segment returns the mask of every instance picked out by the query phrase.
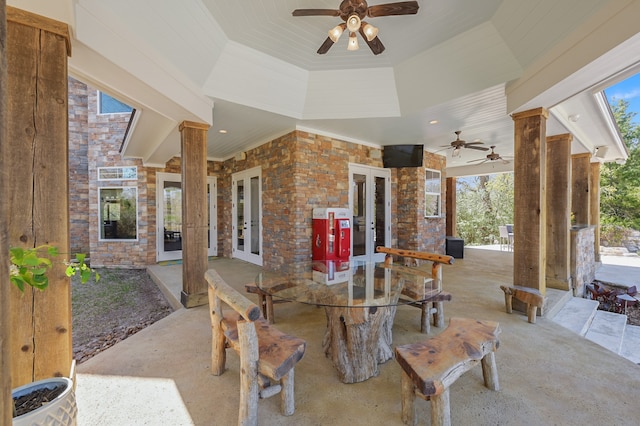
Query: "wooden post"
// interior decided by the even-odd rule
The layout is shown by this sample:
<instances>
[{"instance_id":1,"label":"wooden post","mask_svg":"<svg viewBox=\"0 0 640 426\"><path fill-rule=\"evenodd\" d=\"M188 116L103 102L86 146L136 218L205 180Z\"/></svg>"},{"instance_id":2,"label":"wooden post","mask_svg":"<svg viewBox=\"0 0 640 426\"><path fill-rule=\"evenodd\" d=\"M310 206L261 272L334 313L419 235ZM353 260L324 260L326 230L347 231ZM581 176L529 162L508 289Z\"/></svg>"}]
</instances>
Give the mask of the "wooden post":
<instances>
[{"instance_id":1,"label":"wooden post","mask_svg":"<svg viewBox=\"0 0 640 426\"><path fill-rule=\"evenodd\" d=\"M456 178L446 178L446 236L450 236L457 237L456 220L456 214L457 210L456 205L456 185L457 181Z\"/></svg>"},{"instance_id":2,"label":"wooden post","mask_svg":"<svg viewBox=\"0 0 640 426\"><path fill-rule=\"evenodd\" d=\"M546 198L547 212L546 237L546 287L569 291L572 287L570 265L570 254L571 174L571 150L572 134L562 134L547 137L547 162L546 166L547 176L547 194Z\"/></svg>"},{"instance_id":3,"label":"wooden post","mask_svg":"<svg viewBox=\"0 0 640 426\"><path fill-rule=\"evenodd\" d=\"M514 259L513 278L514 284L539 290L544 295L546 290L545 285L546 246L545 237L546 210L545 193L546 121L549 113L543 108L539 108L513 114L514 126L514 193L515 197L514 216Z\"/></svg>"},{"instance_id":4,"label":"wooden post","mask_svg":"<svg viewBox=\"0 0 640 426\"><path fill-rule=\"evenodd\" d=\"M590 225L590 203L591 199L590 194L590 174L591 168L590 163L591 153L572 155L572 203L571 208L575 218L576 225Z\"/></svg>"},{"instance_id":5,"label":"wooden post","mask_svg":"<svg viewBox=\"0 0 640 426\"><path fill-rule=\"evenodd\" d=\"M183 246L182 244L183 262L182 268L183 286L181 297L181 303L188 308L198 306L208 303L207 286L204 275L208 268L208 232L207 171L207 131L210 125L185 121L179 127L181 135L182 183Z\"/></svg>"},{"instance_id":6,"label":"wooden post","mask_svg":"<svg viewBox=\"0 0 640 426\"><path fill-rule=\"evenodd\" d=\"M11 384L11 372L10 331L12 327L9 311L10 307L11 284L8 279L8 267L7 262L0 262L0 424L9 425L12 421ZM0 199L5 199L8 193L7 176L7 168L8 142L6 137L7 133L7 108L7 57L5 48L6 44L6 0L0 0L0 171L1 175L0 182ZM8 259L8 237L7 233L8 211L9 203L0 203L0 259Z\"/></svg>"},{"instance_id":7,"label":"wooden post","mask_svg":"<svg viewBox=\"0 0 640 426\"><path fill-rule=\"evenodd\" d=\"M7 147L3 172L10 192L5 195L3 202L11 207L8 232L10 246L35 247L46 244L58 247L61 254L49 275L49 287L44 291L33 291L30 287L22 294L15 288L11 288L10 305L10 321L12 329L10 339L12 387L54 376L68 376L72 362L72 346L70 280L65 274L64 258L69 256L68 157L68 100L67 57L70 53L70 39L67 25L59 22L7 6L7 60L8 64Z\"/></svg>"},{"instance_id":8,"label":"wooden post","mask_svg":"<svg viewBox=\"0 0 640 426\"><path fill-rule=\"evenodd\" d=\"M592 162L591 167L590 178L591 182L590 201L590 224L594 226L594 234L595 238L594 243L594 257L596 262L601 262L600 251L600 176L601 162Z\"/></svg>"}]
</instances>

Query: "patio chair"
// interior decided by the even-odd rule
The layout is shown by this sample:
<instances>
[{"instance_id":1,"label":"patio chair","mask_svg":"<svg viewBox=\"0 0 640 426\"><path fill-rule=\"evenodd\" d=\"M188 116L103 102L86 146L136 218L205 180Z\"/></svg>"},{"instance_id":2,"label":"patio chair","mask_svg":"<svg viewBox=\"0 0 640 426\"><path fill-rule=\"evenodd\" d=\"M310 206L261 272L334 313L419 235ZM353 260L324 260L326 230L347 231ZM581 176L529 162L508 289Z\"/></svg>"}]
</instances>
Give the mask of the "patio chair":
<instances>
[{"instance_id":1,"label":"patio chair","mask_svg":"<svg viewBox=\"0 0 640 426\"><path fill-rule=\"evenodd\" d=\"M507 226L499 226L499 230L500 246L501 251L505 249L505 248L509 251L513 250L512 249L512 236L509 232Z\"/></svg>"},{"instance_id":2,"label":"patio chair","mask_svg":"<svg viewBox=\"0 0 640 426\"><path fill-rule=\"evenodd\" d=\"M238 425L258 425L258 399L272 396L280 392L281 397L280 412L287 417L295 412L294 391L294 367L303 356L306 348L306 342L299 338L283 333L270 324L262 317L260 308L226 283L214 269L209 269L205 274L208 285L210 316L212 327L212 374L220 375L225 371L226 347L232 347L240 356L240 401ZM231 307L234 311L222 311L222 302Z\"/></svg>"}]
</instances>

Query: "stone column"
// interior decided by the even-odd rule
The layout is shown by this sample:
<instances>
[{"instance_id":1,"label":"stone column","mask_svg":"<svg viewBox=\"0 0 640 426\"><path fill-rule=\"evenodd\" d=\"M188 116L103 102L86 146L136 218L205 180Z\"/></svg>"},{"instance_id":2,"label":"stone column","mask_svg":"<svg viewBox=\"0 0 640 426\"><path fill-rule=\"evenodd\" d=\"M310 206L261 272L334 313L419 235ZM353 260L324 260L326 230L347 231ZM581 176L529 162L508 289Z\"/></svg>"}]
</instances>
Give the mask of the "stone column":
<instances>
[{"instance_id":1,"label":"stone column","mask_svg":"<svg viewBox=\"0 0 640 426\"><path fill-rule=\"evenodd\" d=\"M546 245L545 234L546 212L545 180L546 134L546 121L548 117L548 113L544 107L512 114L514 122L514 199L514 253L513 284L517 285L532 288L540 291L544 296L546 289L545 285Z\"/></svg>"},{"instance_id":2,"label":"stone column","mask_svg":"<svg viewBox=\"0 0 640 426\"><path fill-rule=\"evenodd\" d=\"M591 162L590 179L591 184L590 199L590 224L594 226L594 254L595 262L601 262L600 249L600 176L601 162Z\"/></svg>"},{"instance_id":3,"label":"stone column","mask_svg":"<svg viewBox=\"0 0 640 426\"><path fill-rule=\"evenodd\" d=\"M456 185L457 181L456 178L446 178L446 190L445 188L446 196L446 236L450 236L457 237L456 220L457 209L456 206Z\"/></svg>"},{"instance_id":4,"label":"stone column","mask_svg":"<svg viewBox=\"0 0 640 426\"><path fill-rule=\"evenodd\" d=\"M571 150L572 134L562 134L547 137L547 160L546 164L547 180L547 194L546 198L547 210L546 237L546 287L564 290L570 290L572 286L571 280L570 259L571 242L570 237L571 175Z\"/></svg>"},{"instance_id":5,"label":"stone column","mask_svg":"<svg viewBox=\"0 0 640 426\"><path fill-rule=\"evenodd\" d=\"M590 225L591 222L590 217L591 208L590 207L591 198L590 193L590 175L591 167L590 165L591 153L572 155L572 196L571 211L573 212L575 220L575 225L582 226Z\"/></svg>"},{"instance_id":6,"label":"stone column","mask_svg":"<svg viewBox=\"0 0 640 426\"><path fill-rule=\"evenodd\" d=\"M208 303L207 284L204 275L208 267L208 223L207 218L208 212L207 189L207 132L210 125L185 121L179 125L181 137L182 195L182 244L183 262L182 266L183 288L181 295L181 303L188 308Z\"/></svg>"},{"instance_id":7,"label":"stone column","mask_svg":"<svg viewBox=\"0 0 640 426\"><path fill-rule=\"evenodd\" d=\"M68 107L67 56L71 54L69 32L66 24L11 7L6 7L7 27L7 138L8 150L3 147L5 166L2 171L9 190L2 201L11 207L8 228L10 246L32 248L47 244L57 247L61 255L53 260L53 267L48 274L49 286L45 291L35 291L29 287L22 293L16 288L11 289L11 326L10 346L12 361L12 387L54 376L69 376L72 359L72 349L70 280L65 274L64 257L69 258L68 155Z\"/></svg>"}]
</instances>

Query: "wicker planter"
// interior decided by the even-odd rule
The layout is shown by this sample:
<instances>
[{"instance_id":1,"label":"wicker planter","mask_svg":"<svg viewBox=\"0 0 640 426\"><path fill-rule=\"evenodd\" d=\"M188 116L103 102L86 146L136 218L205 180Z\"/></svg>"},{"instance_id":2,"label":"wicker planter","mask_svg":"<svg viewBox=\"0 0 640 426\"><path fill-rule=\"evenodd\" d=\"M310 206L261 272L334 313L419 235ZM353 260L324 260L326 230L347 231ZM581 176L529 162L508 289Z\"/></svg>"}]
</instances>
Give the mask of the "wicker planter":
<instances>
[{"instance_id":1,"label":"wicker planter","mask_svg":"<svg viewBox=\"0 0 640 426\"><path fill-rule=\"evenodd\" d=\"M57 385L63 384L66 388L59 396L52 401L41 407L17 417L13 418L13 426L40 425L71 426L75 426L77 421L77 410L75 394L73 387L73 383L69 378L57 377L33 382L13 389L12 394L13 398L25 395L39 388L46 387L51 388Z\"/></svg>"}]
</instances>

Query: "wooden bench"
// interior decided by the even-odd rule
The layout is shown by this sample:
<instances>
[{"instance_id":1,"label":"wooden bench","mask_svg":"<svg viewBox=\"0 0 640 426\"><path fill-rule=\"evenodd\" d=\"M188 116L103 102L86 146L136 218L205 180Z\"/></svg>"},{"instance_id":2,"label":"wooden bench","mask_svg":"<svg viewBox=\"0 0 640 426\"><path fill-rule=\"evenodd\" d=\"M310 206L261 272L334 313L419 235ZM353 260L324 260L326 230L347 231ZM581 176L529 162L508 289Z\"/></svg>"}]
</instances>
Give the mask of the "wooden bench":
<instances>
[{"instance_id":1,"label":"wooden bench","mask_svg":"<svg viewBox=\"0 0 640 426\"><path fill-rule=\"evenodd\" d=\"M273 305L280 303L286 303L290 300L279 299L273 300L272 295L263 291L256 286L248 283L245 287L245 292L252 294L256 294L258 297L258 304L260 307L264 318L271 324L275 324L275 314Z\"/></svg>"},{"instance_id":2,"label":"wooden bench","mask_svg":"<svg viewBox=\"0 0 640 426\"><path fill-rule=\"evenodd\" d=\"M449 293L442 291L442 271L441 266L444 264L453 264L454 258L451 256L425 252L406 250L378 246L375 250L379 253L385 253L385 265L393 265L393 256L403 256L406 265L409 261L423 260L432 262L430 274L426 275L423 283L410 283L403 288L402 294L412 300L420 300L408 304L417 307L421 309L421 332L427 334L430 332L430 317L432 314L434 326L441 328L444 327L445 322L444 315L444 301L450 301L453 296ZM437 283L437 291L432 290L433 281ZM411 268L413 273L415 273L415 268ZM433 292L433 296L428 295Z\"/></svg>"},{"instance_id":3,"label":"wooden bench","mask_svg":"<svg viewBox=\"0 0 640 426\"><path fill-rule=\"evenodd\" d=\"M507 286L501 285L500 288L504 291L505 297L506 313L512 313L512 299L514 298L526 304L526 310L528 317L528 323L536 323L536 317L537 309L543 307L544 303L544 297L538 290L531 288L519 286Z\"/></svg>"},{"instance_id":4,"label":"wooden bench","mask_svg":"<svg viewBox=\"0 0 640 426\"><path fill-rule=\"evenodd\" d=\"M294 389L294 366L304 356L307 342L299 338L283 333L268 323L261 315L260 308L226 283L215 270L210 269L204 274L208 284L208 292L212 333L212 361L211 372L215 375L221 375L225 369L227 347L233 348L240 356L240 403L238 425L258 425L258 399L281 393L281 414L289 416L295 412ZM232 308L231 312L222 310L222 301Z\"/></svg>"},{"instance_id":5,"label":"wooden bench","mask_svg":"<svg viewBox=\"0 0 640 426\"><path fill-rule=\"evenodd\" d=\"M418 343L404 345L396 347L396 359L402 369L401 386L402 419L405 424L417 425L415 401L416 396L431 402L431 426L451 425L449 387L463 374L481 362L485 387L495 391L499 390L498 375L495 360L495 352L499 345L498 335L501 331L497 322L460 318L452 318L448 327L437 336Z\"/></svg>"}]
</instances>

